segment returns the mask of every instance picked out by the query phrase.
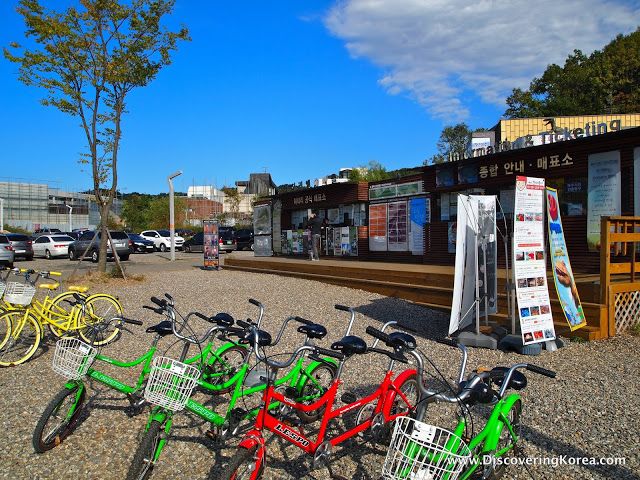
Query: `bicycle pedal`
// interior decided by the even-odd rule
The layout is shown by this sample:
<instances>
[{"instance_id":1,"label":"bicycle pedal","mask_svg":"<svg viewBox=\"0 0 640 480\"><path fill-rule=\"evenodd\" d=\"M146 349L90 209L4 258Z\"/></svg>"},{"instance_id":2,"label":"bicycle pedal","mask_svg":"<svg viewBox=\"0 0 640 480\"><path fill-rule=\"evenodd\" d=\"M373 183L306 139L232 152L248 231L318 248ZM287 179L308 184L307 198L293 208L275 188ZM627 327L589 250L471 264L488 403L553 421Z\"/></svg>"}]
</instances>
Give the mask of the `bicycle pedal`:
<instances>
[{"instance_id":1,"label":"bicycle pedal","mask_svg":"<svg viewBox=\"0 0 640 480\"><path fill-rule=\"evenodd\" d=\"M300 427L303 423L299 418L288 415L287 415L280 417L280 421L284 424L290 427Z\"/></svg>"},{"instance_id":2,"label":"bicycle pedal","mask_svg":"<svg viewBox=\"0 0 640 480\"><path fill-rule=\"evenodd\" d=\"M357 398L356 395L351 392L345 392L341 397L341 401L346 404L350 404L356 402Z\"/></svg>"},{"instance_id":3,"label":"bicycle pedal","mask_svg":"<svg viewBox=\"0 0 640 480\"><path fill-rule=\"evenodd\" d=\"M220 435L216 432L210 429L205 432L205 434L206 436L215 442L220 442L222 439Z\"/></svg>"}]
</instances>

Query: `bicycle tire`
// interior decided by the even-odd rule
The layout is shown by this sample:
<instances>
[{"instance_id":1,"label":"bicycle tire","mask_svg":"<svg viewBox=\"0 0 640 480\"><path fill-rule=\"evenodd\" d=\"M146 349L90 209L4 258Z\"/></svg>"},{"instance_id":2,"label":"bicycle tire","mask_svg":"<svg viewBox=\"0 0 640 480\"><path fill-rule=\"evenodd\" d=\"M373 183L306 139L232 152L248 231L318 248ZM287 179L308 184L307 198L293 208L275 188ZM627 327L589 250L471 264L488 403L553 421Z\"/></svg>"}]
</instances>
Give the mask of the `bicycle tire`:
<instances>
[{"instance_id":1,"label":"bicycle tire","mask_svg":"<svg viewBox=\"0 0 640 480\"><path fill-rule=\"evenodd\" d=\"M520 420L522 408L522 402L518 399L511 407L507 414L507 418L517 436L520 437L521 425ZM488 476L486 475L487 471L483 472L488 480L499 480L504 474L506 470L506 462L491 462L490 466L488 466ZM512 441L510 432L508 427L501 422L501 426L500 435L496 451L499 451L505 448ZM512 449L504 455L507 455L514 452Z\"/></svg>"},{"instance_id":2,"label":"bicycle tire","mask_svg":"<svg viewBox=\"0 0 640 480\"><path fill-rule=\"evenodd\" d=\"M0 312L0 351L7 341L11 333L12 328L12 324L10 316L5 316L6 310L2 309Z\"/></svg>"},{"instance_id":3,"label":"bicycle tire","mask_svg":"<svg viewBox=\"0 0 640 480\"><path fill-rule=\"evenodd\" d=\"M312 404L330 388L334 382L337 371L336 365L325 363L319 363L306 373L306 377L300 391L301 403L308 405ZM303 422L310 423L315 421L322 417L326 408L326 404L317 409L310 411L295 410L297 415ZM314 377L315 382L309 380ZM306 397L312 397L308 399L303 399Z\"/></svg>"},{"instance_id":4,"label":"bicycle tire","mask_svg":"<svg viewBox=\"0 0 640 480\"><path fill-rule=\"evenodd\" d=\"M258 469L258 475L254 478L259 479L262 475L264 466L261 460L255 458L255 454L258 449L259 445L255 445L249 449L240 446L220 475L220 480L249 480L254 471ZM217 477L210 477L210 480L217 480Z\"/></svg>"},{"instance_id":5,"label":"bicycle tire","mask_svg":"<svg viewBox=\"0 0 640 480\"><path fill-rule=\"evenodd\" d=\"M30 312L28 312L26 322L22 323L22 317L26 314L22 310L6 312L0 316L0 323L4 322L4 317L10 317L12 331L10 336L0 350L0 366L12 366L21 364L27 361L34 355L38 348L42 334L41 326L36 317Z\"/></svg>"},{"instance_id":6,"label":"bicycle tire","mask_svg":"<svg viewBox=\"0 0 640 480\"><path fill-rule=\"evenodd\" d=\"M60 444L70 433L83 407L85 396L85 390L83 385L79 384L75 384L72 388L65 388L59 392L49 403L38 421L33 436L32 443L36 453L43 453L52 449ZM46 429L52 420L58 424L52 426L53 428ZM78 398L77 392L82 386L82 390ZM44 430L49 430L46 434Z\"/></svg>"},{"instance_id":7,"label":"bicycle tire","mask_svg":"<svg viewBox=\"0 0 640 480\"><path fill-rule=\"evenodd\" d=\"M100 330L101 326L107 325L106 321L123 315L121 303L116 298L106 294L94 294L87 298L85 304L85 313L78 320L80 326L85 325L79 331L81 338L88 343L98 346L107 344L117 339L120 334L120 325L108 324L107 330Z\"/></svg>"},{"instance_id":8,"label":"bicycle tire","mask_svg":"<svg viewBox=\"0 0 640 480\"><path fill-rule=\"evenodd\" d=\"M153 420L150 424L136 450L131 464L127 473L126 480L145 480L150 477L154 467L153 459L155 456L159 445L162 428L161 422Z\"/></svg>"},{"instance_id":9,"label":"bicycle tire","mask_svg":"<svg viewBox=\"0 0 640 480\"><path fill-rule=\"evenodd\" d=\"M405 401L405 400L394 391L391 394L387 399L392 402L389 412L389 415L397 415L402 411L416 406L420 397L420 393L418 385L418 379L416 374L412 374L403 380L402 384L397 388L407 399L409 406ZM391 440L393 422L387 421L384 425L384 429L381 437L383 443L387 443ZM415 414L415 410L411 411L407 414L411 416Z\"/></svg>"},{"instance_id":10,"label":"bicycle tire","mask_svg":"<svg viewBox=\"0 0 640 480\"><path fill-rule=\"evenodd\" d=\"M242 367L249 352L249 350L239 345L232 345L221 353L211 357L215 359L205 367L205 380L212 385L222 385L231 379ZM224 394L233 390L236 385L232 385L226 388L222 388L213 390L209 389L200 389L203 391L214 394Z\"/></svg>"},{"instance_id":11,"label":"bicycle tire","mask_svg":"<svg viewBox=\"0 0 640 480\"><path fill-rule=\"evenodd\" d=\"M70 332L70 330L59 327L52 322L53 317L50 316L53 315L68 316L73 308L73 304L68 300L73 299L75 303L74 293L86 298L86 295L75 292L64 292L56 296L48 307L49 313L46 308L43 313L47 314L46 321L47 319L47 326L54 337L59 338L65 336L69 336L70 333L78 333L76 332Z\"/></svg>"}]
</instances>

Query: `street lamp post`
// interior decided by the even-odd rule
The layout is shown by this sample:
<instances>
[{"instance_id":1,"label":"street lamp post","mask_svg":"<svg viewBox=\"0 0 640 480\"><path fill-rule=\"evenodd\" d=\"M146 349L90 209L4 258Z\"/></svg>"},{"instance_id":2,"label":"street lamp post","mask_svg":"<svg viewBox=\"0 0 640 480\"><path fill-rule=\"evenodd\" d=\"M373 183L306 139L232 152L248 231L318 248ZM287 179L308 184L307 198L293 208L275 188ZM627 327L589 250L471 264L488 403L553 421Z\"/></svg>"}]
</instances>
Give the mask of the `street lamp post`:
<instances>
[{"instance_id":1,"label":"street lamp post","mask_svg":"<svg viewBox=\"0 0 640 480\"><path fill-rule=\"evenodd\" d=\"M69 205L65 204L65 205L69 210L68 215L69 213L69 232L71 232L73 231L72 224L72 213L73 207Z\"/></svg>"},{"instance_id":2,"label":"street lamp post","mask_svg":"<svg viewBox=\"0 0 640 480\"><path fill-rule=\"evenodd\" d=\"M172 174L167 177L169 185L170 195L170 236L171 242L170 253L170 257L171 261L175 261L175 236L174 213L174 191L173 186L172 179L182 174L182 169Z\"/></svg>"}]
</instances>

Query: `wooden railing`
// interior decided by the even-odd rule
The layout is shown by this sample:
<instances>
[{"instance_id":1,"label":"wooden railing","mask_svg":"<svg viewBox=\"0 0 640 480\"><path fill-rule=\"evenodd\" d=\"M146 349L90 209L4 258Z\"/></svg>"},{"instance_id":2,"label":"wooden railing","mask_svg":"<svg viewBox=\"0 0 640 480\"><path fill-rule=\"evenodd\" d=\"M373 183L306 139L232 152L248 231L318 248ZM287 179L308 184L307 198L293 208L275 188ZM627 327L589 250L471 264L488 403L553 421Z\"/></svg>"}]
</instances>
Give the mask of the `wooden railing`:
<instances>
[{"instance_id":1,"label":"wooden railing","mask_svg":"<svg viewBox=\"0 0 640 480\"><path fill-rule=\"evenodd\" d=\"M601 303L608 306L608 333L610 337L633 328L640 323L640 262L638 261L640 244L640 217L601 217L601 235L600 248L601 267L600 271Z\"/></svg>"}]
</instances>

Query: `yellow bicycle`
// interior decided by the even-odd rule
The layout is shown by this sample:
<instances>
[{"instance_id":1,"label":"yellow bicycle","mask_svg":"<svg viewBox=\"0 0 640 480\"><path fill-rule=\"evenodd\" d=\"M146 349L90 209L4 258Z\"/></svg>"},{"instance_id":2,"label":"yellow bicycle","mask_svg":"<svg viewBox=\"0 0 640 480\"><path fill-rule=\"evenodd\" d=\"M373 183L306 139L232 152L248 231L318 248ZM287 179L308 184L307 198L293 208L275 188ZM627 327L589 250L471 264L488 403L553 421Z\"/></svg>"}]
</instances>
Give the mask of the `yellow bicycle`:
<instances>
[{"instance_id":1,"label":"yellow bicycle","mask_svg":"<svg viewBox=\"0 0 640 480\"><path fill-rule=\"evenodd\" d=\"M122 307L117 298L106 294L95 294L87 297L84 293L88 287L69 287L69 291L62 293L51 299L48 293L59 288L59 283L39 285L48 291L43 301L34 298L36 281L41 277L51 279L51 275L62 275L57 272L26 270L20 270L25 276L25 283L10 282L6 283L4 298L6 311L0 315L0 366L11 366L23 363L34 355L44 335L43 325L47 325L54 336L58 337L78 334L86 341L98 345L106 344L116 339L120 332L119 323L107 330L95 328L104 325L104 320L109 320L122 315ZM37 274L35 279L31 281L30 274ZM98 330L100 337L96 338Z\"/></svg>"}]
</instances>

